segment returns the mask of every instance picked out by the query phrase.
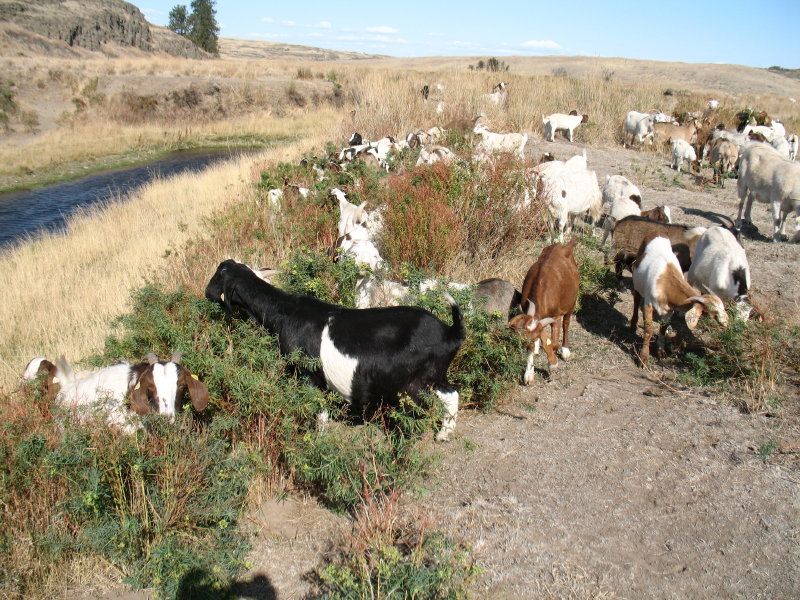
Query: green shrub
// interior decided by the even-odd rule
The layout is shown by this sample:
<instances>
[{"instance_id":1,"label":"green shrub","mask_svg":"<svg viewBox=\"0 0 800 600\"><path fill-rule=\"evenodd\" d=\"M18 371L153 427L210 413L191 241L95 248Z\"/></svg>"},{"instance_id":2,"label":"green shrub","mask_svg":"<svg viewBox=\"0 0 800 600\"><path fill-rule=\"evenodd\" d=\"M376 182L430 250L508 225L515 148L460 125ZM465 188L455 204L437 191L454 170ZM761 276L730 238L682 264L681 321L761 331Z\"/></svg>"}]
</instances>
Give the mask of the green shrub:
<instances>
[{"instance_id":1,"label":"green shrub","mask_svg":"<svg viewBox=\"0 0 800 600\"><path fill-rule=\"evenodd\" d=\"M710 386L721 386L738 389L744 392L745 399L742 408L748 412L757 412L776 407L780 400L779 387L788 372L797 371L800 360L800 347L797 342L799 331L797 327L789 328L785 323L774 321L758 322L751 320L745 321L732 316L727 328L713 327L709 332L703 349L685 352L679 363L684 370L683 376L691 385Z\"/></svg>"},{"instance_id":2,"label":"green shrub","mask_svg":"<svg viewBox=\"0 0 800 600\"><path fill-rule=\"evenodd\" d=\"M277 283L280 288L291 293L310 295L325 301L351 307L355 307L355 286L360 276L359 268L351 256L346 254L340 257L338 261L334 262L327 256L302 248L293 254L290 258L282 267Z\"/></svg>"},{"instance_id":3,"label":"green shrub","mask_svg":"<svg viewBox=\"0 0 800 600\"><path fill-rule=\"evenodd\" d=\"M377 599L411 598L423 600L454 600L467 598L469 588L480 571L471 559L468 551L440 533L417 533L414 541L396 540L392 543L377 542L359 552L349 552L340 556L319 571L319 597L328 600Z\"/></svg>"}]
</instances>

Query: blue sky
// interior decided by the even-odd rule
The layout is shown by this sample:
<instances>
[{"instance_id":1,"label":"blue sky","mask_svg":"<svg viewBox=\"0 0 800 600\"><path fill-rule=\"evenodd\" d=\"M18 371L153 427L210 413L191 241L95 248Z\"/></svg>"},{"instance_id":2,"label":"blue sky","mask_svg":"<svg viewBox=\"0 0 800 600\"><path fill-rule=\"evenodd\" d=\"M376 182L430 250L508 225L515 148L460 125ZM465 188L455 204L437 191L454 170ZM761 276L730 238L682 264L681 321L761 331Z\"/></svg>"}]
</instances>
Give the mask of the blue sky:
<instances>
[{"instance_id":1,"label":"blue sky","mask_svg":"<svg viewBox=\"0 0 800 600\"><path fill-rule=\"evenodd\" d=\"M216 7L222 36L265 40L398 56L465 55L471 56L542 55L583 55L694 62L729 63L765 67L773 65L800 67L800 0L754 2L737 0L664 3L623 1L609 2L574 0L566 3L463 0L459 2L404 0L397 2L326 1L250 2L243 0L217 0ZM180 1L174 0L134 0L150 21L165 26L169 10Z\"/></svg>"}]
</instances>

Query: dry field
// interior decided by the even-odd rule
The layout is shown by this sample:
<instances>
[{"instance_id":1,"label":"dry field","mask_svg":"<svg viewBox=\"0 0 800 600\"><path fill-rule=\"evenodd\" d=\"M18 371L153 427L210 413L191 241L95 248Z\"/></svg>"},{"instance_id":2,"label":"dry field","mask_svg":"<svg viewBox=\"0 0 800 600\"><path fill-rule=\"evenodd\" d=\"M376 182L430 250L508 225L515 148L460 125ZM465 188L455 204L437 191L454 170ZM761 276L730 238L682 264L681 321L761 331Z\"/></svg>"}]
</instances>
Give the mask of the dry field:
<instances>
[{"instance_id":1,"label":"dry field","mask_svg":"<svg viewBox=\"0 0 800 600\"><path fill-rule=\"evenodd\" d=\"M485 111L495 129L531 132L528 153L534 159L547 150L564 159L587 148L589 165L602 176L620 172L642 188L644 205L669 204L675 221L707 226L736 211L735 185L714 189L702 178L674 174L663 154L622 149L618 142L622 117L628 109L694 110L704 106L711 93L722 101L719 118L730 125L733 113L750 104L782 117L789 131L800 131L800 109L787 98L800 95L800 83L765 71L710 65L695 68L606 59L509 59L509 103L504 110L490 109L483 98L500 76L466 71L467 60L442 59L311 62L234 59L207 61L149 58L76 61L65 59L6 59L3 66L17 78L25 69L35 74L18 91L21 104L36 107L37 88L52 92L53 116L95 79L106 100L90 109L92 118L62 122L42 116L41 133L16 133L5 139L0 157L9 167L0 176L83 162L177 140L272 138L294 140L269 146L262 154L146 186L124 202L74 220L66 236L46 236L0 256L0 268L9 280L20 281L0 310L0 385L10 390L28 357L42 354L82 357L100 346L112 318L126 308L130 290L150 278L198 288L198 272L185 270L187 248L196 253L209 216L233 203L253 200L253 181L260 165L296 158L357 130L370 139L437 124L458 125ZM800 596L800 479L797 381L787 381L782 413L747 415L734 408L742 399L689 388L655 363L647 372L636 366L630 349L639 341L624 326L631 313L630 293L622 292L618 304L599 303L575 324L573 358L553 380L539 373L534 387L517 390L496 413L462 413L454 440L441 450L440 467L403 509L470 544L483 571L474 596L490 598L787 598ZM258 534L245 579L262 574L280 599L304 598L310 589L307 574L352 522L318 506L313 500L291 498L284 503L272 499L251 511L248 522ZM155 87L147 93L160 94L218 83L228 89L226 116L190 122L155 119L120 126L109 111L110 99L134 81ZM756 235L745 242L760 303L800 324L799 285L795 277L799 245L773 244ZM115 570L74 566L66 588L53 585L59 597L146 598L149 593L125 591ZM497 262L449 264L445 274L466 282L499 275L518 283L535 255L534 243ZM590 114L590 122L578 129L576 144L542 141L541 114L575 108ZM343 105L293 106L285 94L289 85L311 98L315 86L331 86L342 85ZM443 83L445 112L439 117L417 92L423 83ZM262 90L264 101L235 104L236 89ZM225 248L208 239L202 264L213 265ZM757 205L753 216L762 234L770 230L767 210ZM568 77L552 77L552 69L564 66ZM688 91L664 97L666 86ZM257 51L245 44L228 55ZM65 74L50 78L53 68Z\"/></svg>"}]
</instances>

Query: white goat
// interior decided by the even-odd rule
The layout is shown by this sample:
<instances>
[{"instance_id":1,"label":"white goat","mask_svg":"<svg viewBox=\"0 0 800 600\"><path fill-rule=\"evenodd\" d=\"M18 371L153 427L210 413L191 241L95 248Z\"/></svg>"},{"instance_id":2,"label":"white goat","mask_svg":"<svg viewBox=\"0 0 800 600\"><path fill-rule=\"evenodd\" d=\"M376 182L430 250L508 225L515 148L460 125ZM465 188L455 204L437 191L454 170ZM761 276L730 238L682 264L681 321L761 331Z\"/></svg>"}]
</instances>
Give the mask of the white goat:
<instances>
[{"instance_id":1,"label":"white goat","mask_svg":"<svg viewBox=\"0 0 800 600\"><path fill-rule=\"evenodd\" d=\"M672 141L672 161L671 165L673 169L677 169L679 173L684 162L685 161L689 163L689 169L691 172L691 165L697 161L696 153L693 147L689 143L682 139L676 139Z\"/></svg>"},{"instance_id":2,"label":"white goat","mask_svg":"<svg viewBox=\"0 0 800 600\"><path fill-rule=\"evenodd\" d=\"M490 103L495 106L502 106L506 103L507 97L507 84L504 82L500 82L493 88L493 92L486 95Z\"/></svg>"},{"instance_id":3,"label":"white goat","mask_svg":"<svg viewBox=\"0 0 800 600\"><path fill-rule=\"evenodd\" d=\"M508 133L502 134L489 131L484 124L479 121L474 127L473 132L482 136L482 140L476 149L476 157L481 160L486 158L495 153L512 153L518 158L523 159L525 147L528 140L528 135L520 133Z\"/></svg>"},{"instance_id":4,"label":"white goat","mask_svg":"<svg viewBox=\"0 0 800 600\"><path fill-rule=\"evenodd\" d=\"M628 216L641 214L641 204L642 198L639 188L622 175L607 175L605 184L602 191L603 204L608 205L603 226L605 231L601 244L605 244L609 235L613 230L616 222Z\"/></svg>"},{"instance_id":5,"label":"white goat","mask_svg":"<svg viewBox=\"0 0 800 600\"><path fill-rule=\"evenodd\" d=\"M635 141L638 144L643 144L644 140L648 138L652 140L654 132L654 118L652 114L633 111L629 111L626 116L623 127L624 140L622 145L627 146Z\"/></svg>"},{"instance_id":6,"label":"white goat","mask_svg":"<svg viewBox=\"0 0 800 600\"><path fill-rule=\"evenodd\" d=\"M176 352L170 361L160 362L154 354L148 354L148 363L132 364L125 362L99 369L76 371L62 358L53 364L39 357L30 362L23 375L24 379L36 378L43 362L51 366L45 383L49 391L54 394L56 404L65 409L75 411L79 417L85 417L95 411L102 411L110 425L117 426L129 433L134 432L138 425L131 421L132 411L139 415L159 413L174 419L176 413L180 410L184 394L187 390L195 410L202 411L207 406L209 399L207 387L180 364L181 354Z\"/></svg>"},{"instance_id":7,"label":"white goat","mask_svg":"<svg viewBox=\"0 0 800 600\"><path fill-rule=\"evenodd\" d=\"M566 131L568 140L572 143L574 130L583 123L588 122L588 115L578 115L576 111L571 114L555 113L545 117L543 114L542 119L544 127L545 139L552 142L557 131Z\"/></svg>"},{"instance_id":8,"label":"white goat","mask_svg":"<svg viewBox=\"0 0 800 600\"><path fill-rule=\"evenodd\" d=\"M437 162L441 162L448 163L455 159L455 154L447 148L442 146L435 145L422 148L416 165L418 166L424 164L431 165Z\"/></svg>"},{"instance_id":9,"label":"white goat","mask_svg":"<svg viewBox=\"0 0 800 600\"><path fill-rule=\"evenodd\" d=\"M800 138L797 134L793 134L786 137L787 141L789 145L789 158L792 160L797 160L800 149Z\"/></svg>"},{"instance_id":10,"label":"white goat","mask_svg":"<svg viewBox=\"0 0 800 600\"><path fill-rule=\"evenodd\" d=\"M602 210L602 197L596 174L586 168L586 158L585 154L565 162L553 161L539 166L545 166L535 179L537 195L544 199L553 219L559 242L563 241L565 232L577 215L588 213L592 224L599 218Z\"/></svg>"},{"instance_id":11,"label":"white goat","mask_svg":"<svg viewBox=\"0 0 800 600\"><path fill-rule=\"evenodd\" d=\"M751 310L747 303L750 286L750 273L749 264L744 249L731 231L725 227L713 226L705 231L696 244L691 266L687 274L688 282L694 286L716 294L722 298L736 301L738 313L745 319Z\"/></svg>"},{"instance_id":12,"label":"white goat","mask_svg":"<svg viewBox=\"0 0 800 600\"><path fill-rule=\"evenodd\" d=\"M737 220L737 226L742 227L743 212L745 221L751 223L752 202L755 200L771 204L773 220L773 241L779 241L784 232L786 219L793 212L800 218L800 164L785 159L771 147L763 144L755 144L745 150L740 161L739 174L737 182L737 190L740 203Z\"/></svg>"}]
</instances>

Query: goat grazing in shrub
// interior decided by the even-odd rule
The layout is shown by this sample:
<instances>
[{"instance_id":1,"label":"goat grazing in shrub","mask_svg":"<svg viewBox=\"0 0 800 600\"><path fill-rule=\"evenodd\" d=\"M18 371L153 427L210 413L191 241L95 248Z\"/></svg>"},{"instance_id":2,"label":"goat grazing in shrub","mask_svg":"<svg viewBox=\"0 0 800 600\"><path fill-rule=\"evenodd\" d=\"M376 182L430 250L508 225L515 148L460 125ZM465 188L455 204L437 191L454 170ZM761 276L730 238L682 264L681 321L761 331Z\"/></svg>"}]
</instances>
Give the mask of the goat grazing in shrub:
<instances>
[{"instance_id":1,"label":"goat grazing in shrub","mask_svg":"<svg viewBox=\"0 0 800 600\"><path fill-rule=\"evenodd\" d=\"M446 296L451 305L453 324L448 326L423 308L403 306L368 309L352 309L327 303L312 297L286 293L263 281L248 266L229 259L220 263L206 289L206 298L220 304L229 312L242 311L277 336L281 353L287 355L297 350L320 361L320 367L308 373L315 385L335 390L349 401L363 416L374 415L382 406L397 405L399 395L406 394L415 398L431 388L444 403L445 416L436 440L445 441L455 427L459 395L447 382L447 371L465 336L459 307L451 297ZM321 413L320 421L327 421L327 414Z\"/></svg>"},{"instance_id":2,"label":"goat grazing in shrub","mask_svg":"<svg viewBox=\"0 0 800 600\"><path fill-rule=\"evenodd\" d=\"M546 351L550 370L557 368L556 351L565 360L569 358L568 335L569 324L576 305L579 286L579 273L574 257L575 238L568 244L554 244L545 248L537 260L529 269L524 280L521 295L521 306L526 308L526 313L512 318L509 322L509 327L529 338L529 352L527 365L524 377L524 383L529 386L534 380L533 356L539 353L540 342ZM563 344L559 346L558 337L563 324ZM547 334L545 328L551 325L551 335Z\"/></svg>"}]
</instances>

